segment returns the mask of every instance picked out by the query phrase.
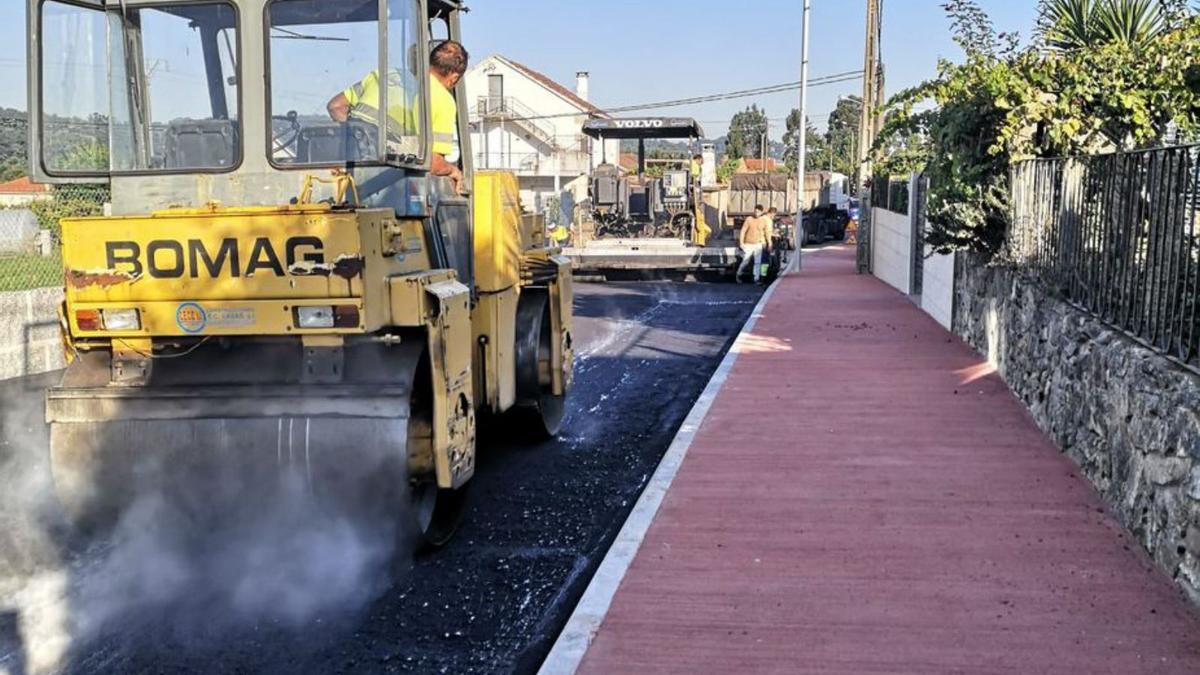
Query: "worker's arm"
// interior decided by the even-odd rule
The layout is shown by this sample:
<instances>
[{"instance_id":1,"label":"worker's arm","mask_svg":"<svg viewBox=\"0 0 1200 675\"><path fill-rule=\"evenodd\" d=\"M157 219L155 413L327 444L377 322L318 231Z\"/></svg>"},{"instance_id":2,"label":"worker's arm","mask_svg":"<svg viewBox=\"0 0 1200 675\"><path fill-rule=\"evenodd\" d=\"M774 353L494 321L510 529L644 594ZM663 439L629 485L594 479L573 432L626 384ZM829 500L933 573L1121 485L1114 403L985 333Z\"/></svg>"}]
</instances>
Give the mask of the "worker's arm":
<instances>
[{"instance_id":1,"label":"worker's arm","mask_svg":"<svg viewBox=\"0 0 1200 675\"><path fill-rule=\"evenodd\" d=\"M329 101L327 105L327 110L330 116L334 121L343 123L348 120L351 107L350 102L344 92L338 94Z\"/></svg>"},{"instance_id":2,"label":"worker's arm","mask_svg":"<svg viewBox=\"0 0 1200 675\"><path fill-rule=\"evenodd\" d=\"M456 191L460 194L464 194L463 176L459 167L452 163L448 162L443 154L436 153L432 153L431 173L435 176L449 177L454 181Z\"/></svg>"}]
</instances>

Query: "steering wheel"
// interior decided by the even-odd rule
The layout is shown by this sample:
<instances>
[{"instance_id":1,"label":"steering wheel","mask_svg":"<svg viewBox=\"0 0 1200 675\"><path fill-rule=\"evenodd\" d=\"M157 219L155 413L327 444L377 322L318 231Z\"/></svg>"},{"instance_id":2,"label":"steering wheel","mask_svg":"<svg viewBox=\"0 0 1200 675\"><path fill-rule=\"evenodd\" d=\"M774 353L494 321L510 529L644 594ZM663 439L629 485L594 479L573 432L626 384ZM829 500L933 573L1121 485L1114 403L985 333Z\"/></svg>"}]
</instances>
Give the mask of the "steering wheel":
<instances>
[{"instance_id":1,"label":"steering wheel","mask_svg":"<svg viewBox=\"0 0 1200 675\"><path fill-rule=\"evenodd\" d=\"M281 152L287 150L291 147L296 145L299 139L302 127L298 120L298 115L295 110L291 110L284 116L273 115L271 120L286 122L288 126L278 131L273 131L272 146L272 157L276 156Z\"/></svg>"}]
</instances>

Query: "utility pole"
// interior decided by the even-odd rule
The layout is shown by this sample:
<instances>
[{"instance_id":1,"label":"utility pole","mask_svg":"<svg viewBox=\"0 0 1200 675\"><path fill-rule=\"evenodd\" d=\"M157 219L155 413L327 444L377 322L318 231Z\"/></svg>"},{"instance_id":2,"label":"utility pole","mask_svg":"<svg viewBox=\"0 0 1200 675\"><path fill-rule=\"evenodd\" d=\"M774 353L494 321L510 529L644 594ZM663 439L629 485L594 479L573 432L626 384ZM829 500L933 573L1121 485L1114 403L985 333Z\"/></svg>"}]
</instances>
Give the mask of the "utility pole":
<instances>
[{"instance_id":1,"label":"utility pole","mask_svg":"<svg viewBox=\"0 0 1200 675\"><path fill-rule=\"evenodd\" d=\"M858 155L857 159L859 163L856 192L861 192L863 186L870 176L870 161L876 133L876 120L874 112L879 105L880 90L878 80L880 70L878 54L878 43L880 19L880 0L867 0L865 47L863 74L863 91L858 142Z\"/></svg>"},{"instance_id":2,"label":"utility pole","mask_svg":"<svg viewBox=\"0 0 1200 675\"><path fill-rule=\"evenodd\" d=\"M763 174L768 174L767 165L769 153L769 132L770 126L769 119L767 119L765 124L764 131L761 138L761 158L762 164L761 168Z\"/></svg>"},{"instance_id":3,"label":"utility pole","mask_svg":"<svg viewBox=\"0 0 1200 675\"><path fill-rule=\"evenodd\" d=\"M798 158L797 208L795 237L796 241L796 270L802 269L802 249L806 239L803 214L806 179L807 141L807 117L808 61L810 0L804 0L802 20L802 51L800 101L799 105L800 123Z\"/></svg>"}]
</instances>

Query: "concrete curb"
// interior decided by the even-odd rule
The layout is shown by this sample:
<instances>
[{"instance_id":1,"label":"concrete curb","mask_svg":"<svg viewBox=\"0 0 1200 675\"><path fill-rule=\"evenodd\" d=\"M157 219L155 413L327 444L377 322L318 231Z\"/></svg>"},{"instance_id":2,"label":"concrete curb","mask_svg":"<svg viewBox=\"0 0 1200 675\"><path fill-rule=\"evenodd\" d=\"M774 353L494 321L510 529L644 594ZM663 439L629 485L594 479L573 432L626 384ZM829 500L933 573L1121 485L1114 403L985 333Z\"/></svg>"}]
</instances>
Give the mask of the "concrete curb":
<instances>
[{"instance_id":1,"label":"concrete curb","mask_svg":"<svg viewBox=\"0 0 1200 675\"><path fill-rule=\"evenodd\" d=\"M640 547L642 542L696 435L738 358L737 346L750 334L779 284L778 279L765 292L686 418L641 495L539 670L539 675L571 675L576 672L602 623L618 588ZM781 275L780 280L796 271L797 255ZM829 249L815 249L800 255L810 255Z\"/></svg>"}]
</instances>

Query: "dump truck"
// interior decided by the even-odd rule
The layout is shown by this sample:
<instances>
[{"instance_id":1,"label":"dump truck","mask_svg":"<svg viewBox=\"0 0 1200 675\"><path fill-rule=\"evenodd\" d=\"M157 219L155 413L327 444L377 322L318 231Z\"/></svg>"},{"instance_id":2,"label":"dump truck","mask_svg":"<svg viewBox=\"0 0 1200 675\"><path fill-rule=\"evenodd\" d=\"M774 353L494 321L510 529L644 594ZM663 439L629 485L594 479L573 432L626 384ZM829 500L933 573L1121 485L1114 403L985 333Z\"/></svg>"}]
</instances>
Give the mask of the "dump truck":
<instances>
[{"instance_id":1,"label":"dump truck","mask_svg":"<svg viewBox=\"0 0 1200 675\"><path fill-rule=\"evenodd\" d=\"M776 173L741 173L731 176L728 214L738 229L745 219L753 214L755 206L761 205L765 208L775 207L780 215L780 220L789 242L794 242L793 230L797 212L797 200L796 179L788 175ZM845 191L846 176L834 173L815 172L806 174L804 195L802 205L806 232L805 243L822 243L829 240L844 240L849 222L848 212L849 201Z\"/></svg>"},{"instance_id":2,"label":"dump truck","mask_svg":"<svg viewBox=\"0 0 1200 675\"><path fill-rule=\"evenodd\" d=\"M674 160L649 160L646 154L645 141L655 139L679 139L694 142L703 137L703 130L695 120L688 118L651 117L647 118L604 118L589 120L582 129L584 134L598 141L602 149L606 140L637 140L638 146L636 170L626 173L605 155L589 177L588 197L578 208L571 245L563 251L571 259L574 271L587 274L629 273L678 273L731 272L736 263L737 249L732 232L713 227L705 221L700 181L691 171L690 158ZM656 162L660 171L648 171L648 162Z\"/></svg>"},{"instance_id":3,"label":"dump truck","mask_svg":"<svg viewBox=\"0 0 1200 675\"><path fill-rule=\"evenodd\" d=\"M32 172L47 183L102 182L111 188L110 214L61 221L65 297L61 310L63 343L71 363L45 398L53 478L66 517L85 532L110 527L142 492L189 486L198 476L223 478L204 499L240 498L280 474L298 475L317 501L355 514L366 502L393 515L426 546L444 545L455 531L475 468L478 417L505 414L506 426L543 437L558 433L573 378L571 262L544 239L542 224L522 215L512 174L472 170L466 106L458 105L458 164L464 177L461 192L449 178L432 176L429 57L433 34L458 39L463 5L455 0L121 0L28 0ZM327 100L352 89L377 113L335 122Z\"/></svg>"}]
</instances>

